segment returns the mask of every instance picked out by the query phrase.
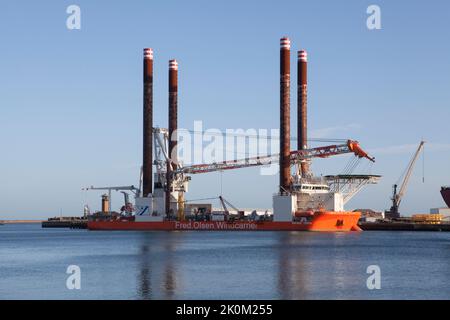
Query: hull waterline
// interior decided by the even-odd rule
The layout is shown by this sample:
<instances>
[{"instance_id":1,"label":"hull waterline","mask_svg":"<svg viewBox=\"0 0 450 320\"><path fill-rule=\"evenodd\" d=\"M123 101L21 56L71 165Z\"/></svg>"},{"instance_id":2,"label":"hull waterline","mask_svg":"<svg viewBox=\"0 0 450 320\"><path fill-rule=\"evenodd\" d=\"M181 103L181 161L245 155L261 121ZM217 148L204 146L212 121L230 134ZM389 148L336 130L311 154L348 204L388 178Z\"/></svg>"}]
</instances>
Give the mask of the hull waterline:
<instances>
[{"instance_id":1,"label":"hull waterline","mask_svg":"<svg viewBox=\"0 0 450 320\"><path fill-rule=\"evenodd\" d=\"M265 221L236 221L232 222L222 221L131 221L124 220L88 221L88 230L129 230L152 231L305 231L328 232L337 232L362 231L357 225L360 216L360 212L323 212L301 221L289 222Z\"/></svg>"}]
</instances>

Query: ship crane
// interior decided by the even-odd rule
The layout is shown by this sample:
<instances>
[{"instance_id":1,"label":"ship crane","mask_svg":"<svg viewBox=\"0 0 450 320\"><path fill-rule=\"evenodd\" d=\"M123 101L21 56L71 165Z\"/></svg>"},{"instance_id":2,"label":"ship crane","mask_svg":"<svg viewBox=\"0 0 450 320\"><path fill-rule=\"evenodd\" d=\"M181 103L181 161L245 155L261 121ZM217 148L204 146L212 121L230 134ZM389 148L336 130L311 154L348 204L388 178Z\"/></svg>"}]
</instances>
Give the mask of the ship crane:
<instances>
[{"instance_id":1,"label":"ship crane","mask_svg":"<svg viewBox=\"0 0 450 320\"><path fill-rule=\"evenodd\" d=\"M103 190L108 191L108 199L109 203L108 214L111 215L111 192L114 191L119 191L123 192L123 190L127 191L131 191L135 196L136 198L140 193L140 189L137 188L133 185L129 186L121 186L101 187L96 187L92 186L81 189L86 191L91 190ZM128 194L124 193L125 198L125 202L127 202L128 196Z\"/></svg>"},{"instance_id":2,"label":"ship crane","mask_svg":"<svg viewBox=\"0 0 450 320\"><path fill-rule=\"evenodd\" d=\"M238 209L228 201L221 196L219 196L219 199L224 210L225 215L229 215L230 213L228 209L227 204L234 210L238 213L239 213L239 209Z\"/></svg>"},{"instance_id":3,"label":"ship crane","mask_svg":"<svg viewBox=\"0 0 450 320\"><path fill-rule=\"evenodd\" d=\"M279 162L279 154L275 154L271 155L252 157L242 159L225 161L216 163L206 164L199 164L181 167L174 171L175 174L195 174L219 171L257 166L268 165ZM373 162L376 160L372 157L371 157L360 147L358 142L353 140L348 140L345 144L325 146L301 150L290 151L290 158L291 166L305 160L315 158L325 158L336 155L351 153L360 158L366 158Z\"/></svg>"},{"instance_id":4,"label":"ship crane","mask_svg":"<svg viewBox=\"0 0 450 320\"><path fill-rule=\"evenodd\" d=\"M266 155L206 164L197 164L185 166L180 162L176 163L172 163L168 155L168 130L164 128L153 128L153 137L155 149L155 155L154 164L156 167L155 184L167 191L167 165L171 165L171 190L178 191L178 195L175 200L178 204L179 210L184 201L183 195L187 190L191 175L243 168L245 168L268 165L279 163L279 154ZM295 150L290 152L290 162L291 166L296 165L314 158L326 158L331 156L347 154L353 153L358 159L365 158L374 163L375 159L362 149L357 141L353 140L344 140L344 143L323 146L301 150ZM328 184L333 192L340 192L343 196L343 204L347 203L363 186L369 183L375 183L379 180L380 176L366 175L352 175L348 174L344 176L340 175L336 176L326 176L325 180Z\"/></svg>"},{"instance_id":5,"label":"ship crane","mask_svg":"<svg viewBox=\"0 0 450 320\"><path fill-rule=\"evenodd\" d=\"M415 164L417 160L420 153L423 149L425 141L421 141L416 151L410 161L405 172L403 181L398 191L398 184L393 184L393 194L391 198L392 202L392 205L389 211L385 211L386 217L392 218L396 218L400 217L399 211L399 207L403 197L405 195L408 184Z\"/></svg>"},{"instance_id":6,"label":"ship crane","mask_svg":"<svg viewBox=\"0 0 450 320\"><path fill-rule=\"evenodd\" d=\"M179 164L178 168L172 171L174 185L178 186L178 190L184 192L187 188L187 183L190 179L189 175L214 172L234 169L245 168L268 165L279 163L279 154L253 157L207 164L198 164L187 166L183 166ZM362 149L357 141L353 140L347 140L346 143L317 147L309 149L290 151L290 160L291 166L300 164L301 162L315 158L326 158L332 156L352 153L358 158L365 158L375 163L375 159ZM345 176L329 176L325 177L330 189L343 195L343 204L347 203L364 185L371 183L375 183L379 180L380 176L368 175L347 175ZM161 180L166 178L161 166L157 172L160 172ZM160 141L156 141L157 145L164 146Z\"/></svg>"}]
</instances>

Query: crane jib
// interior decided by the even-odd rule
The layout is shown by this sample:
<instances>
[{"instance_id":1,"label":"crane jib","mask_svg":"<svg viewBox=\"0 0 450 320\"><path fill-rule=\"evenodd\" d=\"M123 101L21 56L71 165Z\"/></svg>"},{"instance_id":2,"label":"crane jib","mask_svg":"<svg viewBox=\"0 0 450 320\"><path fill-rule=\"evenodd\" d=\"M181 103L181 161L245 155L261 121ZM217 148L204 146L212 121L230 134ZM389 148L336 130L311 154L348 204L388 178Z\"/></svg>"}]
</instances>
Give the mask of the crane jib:
<instances>
[{"instance_id":1,"label":"crane jib","mask_svg":"<svg viewBox=\"0 0 450 320\"><path fill-rule=\"evenodd\" d=\"M189 174L197 174L217 171L268 165L279 162L279 154L274 154L272 155L252 157L234 160L220 162L207 164L200 164L182 167L174 171L174 174L178 174L182 173ZM290 159L291 165L296 164L304 160L314 158L324 158L337 155L352 153L361 158L364 157L374 162L374 158L369 156L359 145L358 141L348 140L345 144L324 146L301 150L290 151Z\"/></svg>"}]
</instances>

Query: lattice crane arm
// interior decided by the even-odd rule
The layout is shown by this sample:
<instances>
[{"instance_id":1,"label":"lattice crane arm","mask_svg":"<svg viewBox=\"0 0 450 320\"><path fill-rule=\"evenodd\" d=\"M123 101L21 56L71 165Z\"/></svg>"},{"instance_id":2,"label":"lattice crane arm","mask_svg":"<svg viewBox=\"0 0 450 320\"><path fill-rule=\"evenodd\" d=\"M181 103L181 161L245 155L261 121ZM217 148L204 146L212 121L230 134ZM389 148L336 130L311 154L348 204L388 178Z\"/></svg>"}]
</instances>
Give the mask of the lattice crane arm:
<instances>
[{"instance_id":1,"label":"lattice crane arm","mask_svg":"<svg viewBox=\"0 0 450 320\"><path fill-rule=\"evenodd\" d=\"M407 168L407 170L405 176L398 193L395 197L395 200L397 204L398 207L406 191L413 169L421 151L422 151L425 142L421 141Z\"/></svg>"},{"instance_id":2,"label":"lattice crane arm","mask_svg":"<svg viewBox=\"0 0 450 320\"><path fill-rule=\"evenodd\" d=\"M362 149L357 141L353 140L348 140L345 144L325 146L308 149L303 150L291 151L291 162L301 161L301 160L313 158L325 158L331 156L350 153L354 153L356 157L362 158L366 158L374 163L376 159L370 156Z\"/></svg>"},{"instance_id":3,"label":"lattice crane arm","mask_svg":"<svg viewBox=\"0 0 450 320\"><path fill-rule=\"evenodd\" d=\"M241 159L208 164L200 164L182 167L175 170L175 174L180 173L191 174L195 174L219 171L257 166L267 165L279 162L279 154L275 154L271 155L252 157ZM349 153L353 153L360 158L366 158L373 162L375 161L373 157L371 157L360 147L358 142L353 140L348 140L345 144L325 146L301 150L291 151L290 155L291 165L307 159L316 158L325 158L331 156Z\"/></svg>"}]
</instances>

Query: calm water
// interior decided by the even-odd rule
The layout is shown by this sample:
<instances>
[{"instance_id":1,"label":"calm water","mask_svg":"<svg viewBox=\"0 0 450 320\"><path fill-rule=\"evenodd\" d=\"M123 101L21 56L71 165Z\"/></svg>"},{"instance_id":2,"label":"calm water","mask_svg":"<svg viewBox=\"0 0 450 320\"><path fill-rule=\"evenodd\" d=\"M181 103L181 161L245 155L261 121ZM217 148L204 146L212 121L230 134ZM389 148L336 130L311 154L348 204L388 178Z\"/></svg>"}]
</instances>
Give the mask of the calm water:
<instances>
[{"instance_id":1,"label":"calm water","mask_svg":"<svg viewBox=\"0 0 450 320\"><path fill-rule=\"evenodd\" d=\"M450 299L450 233L394 232L332 233L276 232L90 232L85 230L41 229L40 225L0 225L0 299L248 299L389 299L393 298L406 299ZM78 265L81 269L81 290L67 290L66 285L66 270L68 265ZM381 290L368 290L366 284L366 268L370 265L378 265L381 269Z\"/></svg>"}]
</instances>

